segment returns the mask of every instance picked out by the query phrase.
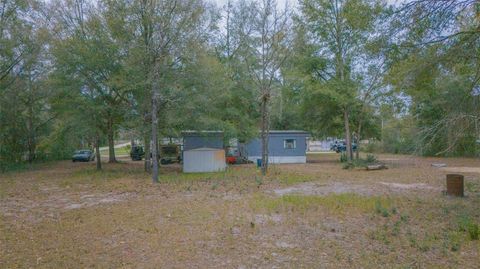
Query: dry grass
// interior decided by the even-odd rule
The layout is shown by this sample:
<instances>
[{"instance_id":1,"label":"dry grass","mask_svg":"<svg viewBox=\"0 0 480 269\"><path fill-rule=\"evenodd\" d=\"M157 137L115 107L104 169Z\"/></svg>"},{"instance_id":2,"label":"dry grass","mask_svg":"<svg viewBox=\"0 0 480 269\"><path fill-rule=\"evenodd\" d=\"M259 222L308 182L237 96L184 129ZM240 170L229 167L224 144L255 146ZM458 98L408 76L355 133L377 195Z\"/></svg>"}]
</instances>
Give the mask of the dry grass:
<instances>
[{"instance_id":1,"label":"dry grass","mask_svg":"<svg viewBox=\"0 0 480 269\"><path fill-rule=\"evenodd\" d=\"M220 268L280 267L285 268L373 268L378 267L403 268L478 268L480 243L469 236L468 227L480 222L480 173L466 172L466 198L451 198L441 195L446 171L431 167L431 162L442 162L454 167L480 167L478 160L466 159L412 158L408 156L384 155L380 157L391 162L390 169L381 171L343 170L337 161L337 154L309 155L309 164L273 166L267 178L262 178L253 165L232 166L224 173L198 174L182 174L180 165L163 166L160 184L152 184L148 174L144 173L140 162L127 162L116 164L105 164L104 172L95 172L93 163L80 163L62 162L42 165L33 170L0 175L0 268L82 268L86 267L163 268L209 267ZM278 195L275 191L289 188L294 191Z\"/></svg>"}]
</instances>

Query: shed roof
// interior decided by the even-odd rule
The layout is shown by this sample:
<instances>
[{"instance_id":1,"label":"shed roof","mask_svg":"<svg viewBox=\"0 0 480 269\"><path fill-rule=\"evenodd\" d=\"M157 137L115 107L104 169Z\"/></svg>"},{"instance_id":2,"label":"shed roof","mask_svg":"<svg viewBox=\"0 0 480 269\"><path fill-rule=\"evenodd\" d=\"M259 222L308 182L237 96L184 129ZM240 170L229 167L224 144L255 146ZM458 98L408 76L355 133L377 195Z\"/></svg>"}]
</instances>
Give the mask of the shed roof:
<instances>
[{"instance_id":1,"label":"shed roof","mask_svg":"<svg viewBox=\"0 0 480 269\"><path fill-rule=\"evenodd\" d=\"M200 147L202 148L198 148L187 150L188 151L215 151L224 150L222 149L214 148L204 147Z\"/></svg>"}]
</instances>

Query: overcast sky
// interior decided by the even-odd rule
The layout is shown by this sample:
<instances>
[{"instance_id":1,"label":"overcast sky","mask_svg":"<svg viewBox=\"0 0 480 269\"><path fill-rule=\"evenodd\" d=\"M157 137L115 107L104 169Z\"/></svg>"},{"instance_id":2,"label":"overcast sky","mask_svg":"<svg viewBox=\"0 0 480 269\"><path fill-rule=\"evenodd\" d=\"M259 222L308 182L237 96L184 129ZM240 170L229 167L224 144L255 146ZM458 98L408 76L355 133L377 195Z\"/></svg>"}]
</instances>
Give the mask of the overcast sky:
<instances>
[{"instance_id":1,"label":"overcast sky","mask_svg":"<svg viewBox=\"0 0 480 269\"><path fill-rule=\"evenodd\" d=\"M283 7L286 1L287 3L288 1L289 6L296 6L298 1L299 0L277 0L278 3L280 7ZM217 3L219 7L221 7L227 3L229 1L227 0L210 0ZM409 1L407 0L387 0L387 2L392 4L402 2ZM235 0L231 0L233 1Z\"/></svg>"},{"instance_id":2,"label":"overcast sky","mask_svg":"<svg viewBox=\"0 0 480 269\"><path fill-rule=\"evenodd\" d=\"M285 2L289 2L289 4L295 3L296 5L297 0L277 0L277 2L279 5L280 6L284 6ZM221 7L227 3L229 1L227 0L209 0L217 3L219 7ZM232 2L236 0L231 0Z\"/></svg>"}]
</instances>

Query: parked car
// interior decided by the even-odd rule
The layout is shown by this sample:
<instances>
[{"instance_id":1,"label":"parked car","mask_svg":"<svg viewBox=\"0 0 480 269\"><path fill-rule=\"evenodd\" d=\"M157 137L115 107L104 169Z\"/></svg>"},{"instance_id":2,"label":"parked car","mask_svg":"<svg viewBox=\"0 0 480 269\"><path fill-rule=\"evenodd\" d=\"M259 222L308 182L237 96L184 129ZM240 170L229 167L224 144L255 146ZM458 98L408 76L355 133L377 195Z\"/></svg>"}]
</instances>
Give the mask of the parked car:
<instances>
[{"instance_id":1,"label":"parked car","mask_svg":"<svg viewBox=\"0 0 480 269\"><path fill-rule=\"evenodd\" d=\"M95 155L93 151L89 150L79 150L75 151L72 157L72 162L80 161L87 162L95 160Z\"/></svg>"},{"instance_id":2,"label":"parked car","mask_svg":"<svg viewBox=\"0 0 480 269\"><path fill-rule=\"evenodd\" d=\"M134 161L141 161L143 158L145 154L144 150L142 146L135 145L131 148L130 155L131 159Z\"/></svg>"},{"instance_id":3,"label":"parked car","mask_svg":"<svg viewBox=\"0 0 480 269\"><path fill-rule=\"evenodd\" d=\"M345 152L347 148L346 143L345 141L335 141L331 146L331 150L336 152L337 153ZM355 151L357 150L357 145L356 143L352 143L352 150Z\"/></svg>"}]
</instances>

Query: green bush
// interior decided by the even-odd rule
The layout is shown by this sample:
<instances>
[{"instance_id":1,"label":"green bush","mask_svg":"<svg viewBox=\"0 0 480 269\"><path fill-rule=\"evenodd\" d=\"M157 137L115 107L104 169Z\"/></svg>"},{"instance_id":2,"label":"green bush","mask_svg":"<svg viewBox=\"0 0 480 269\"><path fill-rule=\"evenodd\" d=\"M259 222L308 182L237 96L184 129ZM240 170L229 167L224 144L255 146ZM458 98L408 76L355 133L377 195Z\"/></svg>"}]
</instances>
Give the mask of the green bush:
<instances>
[{"instance_id":1,"label":"green bush","mask_svg":"<svg viewBox=\"0 0 480 269\"><path fill-rule=\"evenodd\" d=\"M480 233L480 229L478 224L474 223L469 223L467 227L467 229L469 236L471 240L479 240Z\"/></svg>"},{"instance_id":2,"label":"green bush","mask_svg":"<svg viewBox=\"0 0 480 269\"><path fill-rule=\"evenodd\" d=\"M374 155L368 154L366 159L361 159L363 158L357 159L355 159L350 162L347 162L347 158L346 154L342 153L342 154L340 157L340 162L343 163L342 168L345 169L350 169L358 167L365 167L368 165L375 163L377 163L377 159Z\"/></svg>"},{"instance_id":3,"label":"green bush","mask_svg":"<svg viewBox=\"0 0 480 269\"><path fill-rule=\"evenodd\" d=\"M384 217L389 217L390 215L389 210L383 206L380 200L377 200L375 203L375 212L378 214L382 215Z\"/></svg>"},{"instance_id":4,"label":"green bush","mask_svg":"<svg viewBox=\"0 0 480 269\"><path fill-rule=\"evenodd\" d=\"M377 158L373 155L372 154L368 154L366 160L366 161L368 164L372 164L377 162Z\"/></svg>"},{"instance_id":5,"label":"green bush","mask_svg":"<svg viewBox=\"0 0 480 269\"><path fill-rule=\"evenodd\" d=\"M351 169L355 167L354 163L352 162L344 162L342 166L343 169Z\"/></svg>"},{"instance_id":6,"label":"green bush","mask_svg":"<svg viewBox=\"0 0 480 269\"><path fill-rule=\"evenodd\" d=\"M471 240L478 240L480 236L480 228L478 224L472 221L470 217L466 216L461 216L458 221L458 227L460 232L467 232Z\"/></svg>"},{"instance_id":7,"label":"green bush","mask_svg":"<svg viewBox=\"0 0 480 269\"><path fill-rule=\"evenodd\" d=\"M12 162L2 161L0 158L0 173L16 171L19 171L27 169L28 165L28 163L20 162Z\"/></svg>"}]
</instances>

